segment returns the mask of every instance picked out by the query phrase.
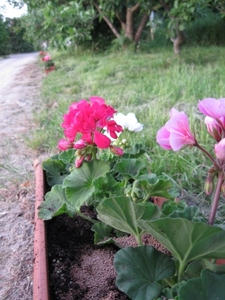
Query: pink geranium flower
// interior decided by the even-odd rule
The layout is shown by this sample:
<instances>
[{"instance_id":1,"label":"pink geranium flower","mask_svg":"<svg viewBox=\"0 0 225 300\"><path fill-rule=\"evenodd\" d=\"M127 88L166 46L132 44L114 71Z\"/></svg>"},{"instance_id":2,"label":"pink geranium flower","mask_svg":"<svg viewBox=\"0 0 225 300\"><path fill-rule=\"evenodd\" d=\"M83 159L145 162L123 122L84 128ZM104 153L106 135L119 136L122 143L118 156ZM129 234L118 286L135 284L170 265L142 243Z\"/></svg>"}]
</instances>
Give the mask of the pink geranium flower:
<instances>
[{"instance_id":1,"label":"pink geranium flower","mask_svg":"<svg viewBox=\"0 0 225 300\"><path fill-rule=\"evenodd\" d=\"M177 151L184 147L189 145L192 146L196 144L196 142L195 138L190 129L190 128L187 116L184 112L180 112L173 108L170 112L171 119L158 131L156 139L160 146L165 149L168 150L173 149L171 150Z\"/></svg>"},{"instance_id":2,"label":"pink geranium flower","mask_svg":"<svg viewBox=\"0 0 225 300\"><path fill-rule=\"evenodd\" d=\"M92 96L89 101L83 99L78 102L72 103L67 114L64 115L62 126L64 129L64 134L68 141L74 143L74 148L78 149L82 149L86 146L91 145L96 146L101 149L109 148L111 144L111 139L105 135L105 130L112 138L116 139L119 133L123 131L123 127L119 125L112 119L115 112L114 108L106 104L104 99L98 96ZM81 136L79 141L75 142L78 134Z\"/></svg>"},{"instance_id":3,"label":"pink geranium flower","mask_svg":"<svg viewBox=\"0 0 225 300\"><path fill-rule=\"evenodd\" d=\"M43 61L49 61L51 59L50 55L46 55L43 57Z\"/></svg>"}]
</instances>

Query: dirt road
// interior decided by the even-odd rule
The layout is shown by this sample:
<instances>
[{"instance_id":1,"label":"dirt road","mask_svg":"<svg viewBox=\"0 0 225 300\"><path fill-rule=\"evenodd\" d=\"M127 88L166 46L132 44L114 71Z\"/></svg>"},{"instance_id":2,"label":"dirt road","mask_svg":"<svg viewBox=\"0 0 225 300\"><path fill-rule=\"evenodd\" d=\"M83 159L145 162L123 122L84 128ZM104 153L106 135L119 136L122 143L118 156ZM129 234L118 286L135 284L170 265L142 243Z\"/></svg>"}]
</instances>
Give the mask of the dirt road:
<instances>
[{"instance_id":1,"label":"dirt road","mask_svg":"<svg viewBox=\"0 0 225 300\"><path fill-rule=\"evenodd\" d=\"M0 59L0 135L1 139L0 148L0 249L0 300L32 300L33 249L33 220L35 195L34 190L34 175L33 162L36 157L36 153L28 149L24 140L29 138L29 130L35 126L32 120L33 114L40 104L40 87L44 75L38 64L38 53L12 55L5 59Z\"/></svg>"}]
</instances>

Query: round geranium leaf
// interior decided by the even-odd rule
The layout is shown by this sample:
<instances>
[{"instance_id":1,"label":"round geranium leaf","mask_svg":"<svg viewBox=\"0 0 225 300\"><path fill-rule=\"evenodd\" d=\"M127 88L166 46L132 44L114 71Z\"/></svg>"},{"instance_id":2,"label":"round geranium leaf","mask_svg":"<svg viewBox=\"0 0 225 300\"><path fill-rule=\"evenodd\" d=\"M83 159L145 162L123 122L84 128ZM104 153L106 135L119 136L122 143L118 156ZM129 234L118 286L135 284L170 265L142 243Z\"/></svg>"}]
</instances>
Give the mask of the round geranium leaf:
<instances>
[{"instance_id":1,"label":"round geranium leaf","mask_svg":"<svg viewBox=\"0 0 225 300\"><path fill-rule=\"evenodd\" d=\"M154 248L150 246L142 246L134 248L132 247L127 247L120 250L116 253L114 260L114 265L118 275L117 276L116 283L119 289L124 292L133 300L150 300L154 299L160 295L163 288L160 282L163 279L169 278L174 275L175 271L175 264L173 260L168 256L158 251Z\"/></svg>"}]
</instances>

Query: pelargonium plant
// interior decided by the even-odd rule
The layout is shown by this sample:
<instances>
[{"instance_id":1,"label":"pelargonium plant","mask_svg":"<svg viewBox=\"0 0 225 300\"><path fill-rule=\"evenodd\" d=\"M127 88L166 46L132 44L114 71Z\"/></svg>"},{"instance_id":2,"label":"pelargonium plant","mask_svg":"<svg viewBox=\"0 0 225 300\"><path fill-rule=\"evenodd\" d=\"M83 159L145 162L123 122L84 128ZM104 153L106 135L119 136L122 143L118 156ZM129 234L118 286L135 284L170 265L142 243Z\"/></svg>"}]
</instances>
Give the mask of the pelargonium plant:
<instances>
[{"instance_id":1,"label":"pelargonium plant","mask_svg":"<svg viewBox=\"0 0 225 300\"><path fill-rule=\"evenodd\" d=\"M45 69L47 69L51 67L55 66L55 65L52 59L51 60L51 56L48 54L47 54L43 56L42 60L45 64Z\"/></svg>"},{"instance_id":2,"label":"pelargonium plant","mask_svg":"<svg viewBox=\"0 0 225 300\"><path fill-rule=\"evenodd\" d=\"M64 115L62 124L65 138L58 141L58 146L61 151L59 155L54 156L43 163L43 167L46 173L48 184L53 187L51 192L46 195L46 200L50 198L49 202L45 201L40 212L41 217L47 219L52 217L57 214L66 212L72 215L77 214L81 214L81 206L85 204L97 206L104 197L122 195L120 196L128 195L133 200L137 202L148 202L151 196L159 196L171 198L168 191L171 187L171 183L167 179L159 177L151 173L145 158L139 159L139 157L144 156L146 150L144 146L140 144L129 145L129 141L122 135L127 131L131 133L142 131L143 125L138 122L134 114L129 114L121 119L121 115L117 114L114 108L106 104L103 98L96 96L92 96L88 101L84 99L71 104L67 113ZM57 202L53 199L55 210L48 210L48 202L51 207L51 197L57 189L62 190L64 197Z\"/></svg>"},{"instance_id":3,"label":"pelargonium plant","mask_svg":"<svg viewBox=\"0 0 225 300\"><path fill-rule=\"evenodd\" d=\"M62 126L64 130L65 139L59 141L59 148L61 152L43 162L47 182L51 189L45 196L45 200L39 208L39 217L46 220L65 213L72 217L78 215L93 223L94 239L95 244L102 246L110 242L116 244L114 237L115 233L132 236L136 239L137 247L126 247L117 251L114 260L114 264L117 274L116 283L119 289L127 294L130 299L135 300L173 299L180 300L210 300L223 299L225 292L225 268L215 263L218 258L225 258L225 232L222 224L213 224L214 219L220 193L223 188L225 159L224 154L224 99L206 99L199 102L198 107L206 116L206 123L208 131L216 141L214 157L197 142L195 135L191 131L186 113L171 109L171 119L157 132L157 141L164 149L177 151L187 146L198 147L212 161L213 166L209 171L210 176L207 181L206 187L208 193L212 192L212 179L218 177L218 181L215 191L211 214L208 223L205 217L196 206L189 206L182 200L176 201L177 194L170 180L164 176L158 176L151 172L151 166L147 156L148 150L144 145L128 143L123 134L129 132L133 134L142 130L143 126L132 113L125 115L117 112L100 97L94 96L88 100L81 100L70 105L68 113L64 115ZM143 241L143 234L151 235L168 250L169 255L164 254L150 245L145 245ZM82 212L83 205L92 207L96 212L96 218L92 219ZM164 197L168 199L160 208L151 201L153 196Z\"/></svg>"},{"instance_id":4,"label":"pelargonium plant","mask_svg":"<svg viewBox=\"0 0 225 300\"><path fill-rule=\"evenodd\" d=\"M199 110L206 116L205 121L206 127L209 133L215 139L214 156L201 146L196 139L196 135L191 132L187 116L184 112L180 112L173 108L170 112L170 120L157 132L157 141L163 149L177 151L187 146L196 147L202 151L211 161L213 165L209 170L205 186L206 194L210 195L214 192L213 200L213 201L209 218L208 223L212 225L214 221L220 197L225 191L225 118L225 97L218 100L212 98L206 98L198 103ZM217 182L215 192L214 191L214 182L217 177Z\"/></svg>"}]
</instances>

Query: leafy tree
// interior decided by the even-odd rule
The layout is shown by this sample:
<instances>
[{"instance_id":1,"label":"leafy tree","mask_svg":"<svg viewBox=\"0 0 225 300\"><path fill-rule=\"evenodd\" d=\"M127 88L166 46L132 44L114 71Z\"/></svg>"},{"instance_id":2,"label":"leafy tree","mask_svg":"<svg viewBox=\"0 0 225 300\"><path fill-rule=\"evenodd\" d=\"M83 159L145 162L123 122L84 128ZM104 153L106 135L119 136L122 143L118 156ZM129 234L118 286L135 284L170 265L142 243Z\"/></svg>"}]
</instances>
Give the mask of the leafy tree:
<instances>
[{"instance_id":1,"label":"leafy tree","mask_svg":"<svg viewBox=\"0 0 225 300\"><path fill-rule=\"evenodd\" d=\"M137 1L132 0L124 1L117 0L117 1L112 0L106 1L108 0L101 0L99 1L94 1L93 4L99 13L100 18L104 19L113 32L116 37L120 38L122 32L126 38L127 38L131 41L138 43L141 37L141 35L149 18L150 13L155 7L156 1ZM116 17L120 24L120 31L114 26L113 21Z\"/></svg>"},{"instance_id":2,"label":"leafy tree","mask_svg":"<svg viewBox=\"0 0 225 300\"><path fill-rule=\"evenodd\" d=\"M210 1L208 0L159 0L160 3L163 9L165 14L168 18L168 28L170 37L173 44L175 54L180 54L181 46L185 39L184 33L184 29L195 19L198 14L198 12L206 6L207 6Z\"/></svg>"},{"instance_id":3,"label":"leafy tree","mask_svg":"<svg viewBox=\"0 0 225 300\"><path fill-rule=\"evenodd\" d=\"M223 0L215 0L214 5L217 10L220 11L221 14L224 18L225 14L225 1Z\"/></svg>"},{"instance_id":4,"label":"leafy tree","mask_svg":"<svg viewBox=\"0 0 225 300\"><path fill-rule=\"evenodd\" d=\"M23 53L30 52L34 51L34 48L32 44L27 41L24 35L25 33L25 28L23 25L21 18L12 18L14 19L7 18L6 22L7 26L8 33L9 37L9 41L10 52L13 53Z\"/></svg>"},{"instance_id":5,"label":"leafy tree","mask_svg":"<svg viewBox=\"0 0 225 300\"><path fill-rule=\"evenodd\" d=\"M30 12L37 10L44 15L44 20L39 31L44 35L48 36L51 41L57 46L64 44L68 41L78 43L91 38L91 32L94 20L98 18L105 21L116 38L127 40L135 44L139 42L152 10L160 10L164 12L164 16L168 22L168 33L173 43L175 53L179 54L181 46L184 40L184 28L188 25L195 19L201 9L210 3L212 6L212 1L208 0L128 0L124 1L120 0L31 0L24 0L27 4ZM218 3L222 0L213 0Z\"/></svg>"},{"instance_id":6,"label":"leafy tree","mask_svg":"<svg viewBox=\"0 0 225 300\"><path fill-rule=\"evenodd\" d=\"M27 31L26 35L29 40L33 42L36 46L40 45L43 41L47 40L49 45L51 45L56 48L63 48L70 44L74 45L82 41L91 39L91 31L93 27L93 21L95 17L95 13L93 8L86 7L86 9L77 1L66 1L59 3L59 1L42 1L44 0L37 1L27 0L29 14L24 20L24 24L27 24Z\"/></svg>"},{"instance_id":7,"label":"leafy tree","mask_svg":"<svg viewBox=\"0 0 225 300\"><path fill-rule=\"evenodd\" d=\"M0 55L6 56L5 55L9 54L9 36L6 23L4 21L2 16L0 14Z\"/></svg>"}]
</instances>

